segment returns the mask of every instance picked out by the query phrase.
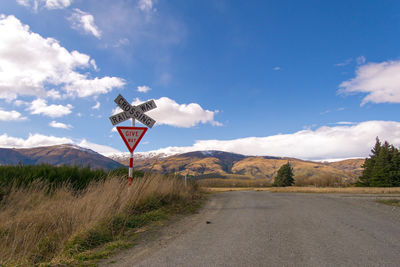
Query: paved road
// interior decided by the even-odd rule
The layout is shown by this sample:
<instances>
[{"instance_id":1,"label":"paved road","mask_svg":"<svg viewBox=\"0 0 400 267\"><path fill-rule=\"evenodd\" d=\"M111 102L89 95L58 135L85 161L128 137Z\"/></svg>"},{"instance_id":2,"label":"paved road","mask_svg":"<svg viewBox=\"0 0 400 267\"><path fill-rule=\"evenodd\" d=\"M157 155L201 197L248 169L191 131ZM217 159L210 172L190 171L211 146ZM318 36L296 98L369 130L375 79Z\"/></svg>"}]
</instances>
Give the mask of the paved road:
<instances>
[{"instance_id":1,"label":"paved road","mask_svg":"<svg viewBox=\"0 0 400 267\"><path fill-rule=\"evenodd\" d=\"M373 202L371 197L359 195L295 194L248 191L250 192L228 192L215 195L200 213L184 220L164 233L148 244L151 247L135 249L120 255L115 266L400 266L400 209Z\"/></svg>"}]
</instances>

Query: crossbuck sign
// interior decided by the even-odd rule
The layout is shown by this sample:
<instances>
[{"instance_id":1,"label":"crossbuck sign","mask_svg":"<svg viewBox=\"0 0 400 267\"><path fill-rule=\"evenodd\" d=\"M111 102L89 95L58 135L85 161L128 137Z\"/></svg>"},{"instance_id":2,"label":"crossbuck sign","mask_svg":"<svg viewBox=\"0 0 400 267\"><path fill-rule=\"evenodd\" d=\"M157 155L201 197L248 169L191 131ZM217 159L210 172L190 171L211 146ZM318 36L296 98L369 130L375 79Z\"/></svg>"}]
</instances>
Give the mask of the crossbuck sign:
<instances>
[{"instance_id":1,"label":"crossbuck sign","mask_svg":"<svg viewBox=\"0 0 400 267\"><path fill-rule=\"evenodd\" d=\"M109 118L112 124L115 125L125 121L132 118L132 127L117 127L117 129L130 152L129 169L129 186L132 182L133 164L133 152L136 147L148 129L144 127L135 127L135 119L139 121L148 127L152 128L156 121L150 117L144 114L144 113L157 107L154 100L151 100L136 106L131 105L120 93L114 101L123 111L110 117Z\"/></svg>"},{"instance_id":2,"label":"crossbuck sign","mask_svg":"<svg viewBox=\"0 0 400 267\"><path fill-rule=\"evenodd\" d=\"M154 100L151 100L136 106L132 106L120 93L114 101L123 111L110 117L109 118L112 124L115 125L127 120L131 118L139 121L148 127L152 128L156 121L150 117L145 114L144 113L157 107Z\"/></svg>"}]
</instances>

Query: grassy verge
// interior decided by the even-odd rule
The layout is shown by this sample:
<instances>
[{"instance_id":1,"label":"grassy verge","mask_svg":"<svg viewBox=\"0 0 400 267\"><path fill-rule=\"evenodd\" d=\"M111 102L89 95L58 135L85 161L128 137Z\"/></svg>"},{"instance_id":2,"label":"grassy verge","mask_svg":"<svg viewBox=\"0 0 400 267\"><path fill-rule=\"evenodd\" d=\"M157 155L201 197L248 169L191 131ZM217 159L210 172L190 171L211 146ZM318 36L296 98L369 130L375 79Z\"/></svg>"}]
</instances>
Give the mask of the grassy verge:
<instances>
[{"instance_id":1,"label":"grassy verge","mask_svg":"<svg viewBox=\"0 0 400 267\"><path fill-rule=\"evenodd\" d=\"M400 199L386 199L384 200L377 200L377 202L388 205L393 206L400 207Z\"/></svg>"},{"instance_id":2,"label":"grassy verge","mask_svg":"<svg viewBox=\"0 0 400 267\"><path fill-rule=\"evenodd\" d=\"M110 177L103 181L92 182L84 191L77 191L66 185L59 187L50 193L46 190L46 186L34 184L25 188L15 188L8 193L0 203L0 260L0 265L11 266L55 266L60 264L85 266L94 264L96 260L104 258L121 249L132 246L132 235L144 226L162 221L166 219L173 214L191 212L199 206L201 195L196 185L192 183L185 186L182 179L156 174L146 174L143 178L135 179L131 187L127 187L126 180L118 177Z\"/></svg>"}]
</instances>

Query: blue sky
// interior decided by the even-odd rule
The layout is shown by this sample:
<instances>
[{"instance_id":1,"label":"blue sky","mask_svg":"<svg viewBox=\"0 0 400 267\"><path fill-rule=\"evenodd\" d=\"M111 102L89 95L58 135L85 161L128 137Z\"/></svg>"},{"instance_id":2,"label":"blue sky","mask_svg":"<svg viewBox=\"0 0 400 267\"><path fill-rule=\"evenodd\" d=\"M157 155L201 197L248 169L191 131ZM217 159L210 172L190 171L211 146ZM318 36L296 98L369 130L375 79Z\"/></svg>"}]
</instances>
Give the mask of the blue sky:
<instances>
[{"instance_id":1,"label":"blue sky","mask_svg":"<svg viewBox=\"0 0 400 267\"><path fill-rule=\"evenodd\" d=\"M158 109L146 113L158 121L155 126L148 131L135 151L181 152L210 149L222 150L251 155L288 156L316 160L367 156L376 136L400 146L400 123L398 118L400 98L400 66L399 49L400 3L396 1L190 1L135 0L130 1L82 0L8 0L0 2L0 129L0 147L27 147L65 143L72 143L90 148L104 154L128 151L107 118L117 110L113 99L120 93L135 104L151 99L156 101ZM127 121L120 126L130 125Z\"/></svg>"}]
</instances>

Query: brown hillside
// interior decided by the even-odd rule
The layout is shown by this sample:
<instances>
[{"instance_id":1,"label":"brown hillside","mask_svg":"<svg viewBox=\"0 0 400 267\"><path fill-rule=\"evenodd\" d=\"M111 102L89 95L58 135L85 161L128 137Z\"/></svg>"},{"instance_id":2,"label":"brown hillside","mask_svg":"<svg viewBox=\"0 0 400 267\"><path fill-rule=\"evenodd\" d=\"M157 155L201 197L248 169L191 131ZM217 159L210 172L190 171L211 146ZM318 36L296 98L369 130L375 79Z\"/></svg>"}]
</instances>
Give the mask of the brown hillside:
<instances>
[{"instance_id":1,"label":"brown hillside","mask_svg":"<svg viewBox=\"0 0 400 267\"><path fill-rule=\"evenodd\" d=\"M342 161L329 163L329 166L339 169L352 172L360 176L363 170L362 165L364 164L365 160L366 159L347 159L349 160L344 160Z\"/></svg>"},{"instance_id":2,"label":"brown hillside","mask_svg":"<svg viewBox=\"0 0 400 267\"><path fill-rule=\"evenodd\" d=\"M24 164L44 164L44 163L57 166L63 165L80 166L84 167L89 166L94 169L108 169L117 168L122 166L121 164L111 159L101 155L89 149L79 147L72 145L66 144L64 145L60 145L40 147L21 149L14 149L29 160L22 162ZM11 164L17 164L16 162Z\"/></svg>"},{"instance_id":3,"label":"brown hillside","mask_svg":"<svg viewBox=\"0 0 400 267\"><path fill-rule=\"evenodd\" d=\"M265 157L253 157L218 151L212 151L208 152L193 152L161 158L135 158L134 164L134 168L146 171L151 170L156 172L171 173L177 173L183 175L192 175L198 178L228 178L251 179L265 179L271 183L281 166L289 161L293 166L295 177L300 181L309 181L329 177L333 179L339 179L346 182L355 182L362 171L361 167L363 160L357 159L353 159L332 163L324 163L300 160L293 158Z\"/></svg>"}]
</instances>

